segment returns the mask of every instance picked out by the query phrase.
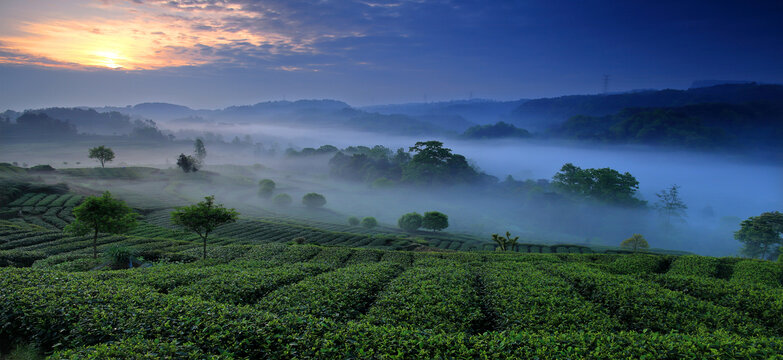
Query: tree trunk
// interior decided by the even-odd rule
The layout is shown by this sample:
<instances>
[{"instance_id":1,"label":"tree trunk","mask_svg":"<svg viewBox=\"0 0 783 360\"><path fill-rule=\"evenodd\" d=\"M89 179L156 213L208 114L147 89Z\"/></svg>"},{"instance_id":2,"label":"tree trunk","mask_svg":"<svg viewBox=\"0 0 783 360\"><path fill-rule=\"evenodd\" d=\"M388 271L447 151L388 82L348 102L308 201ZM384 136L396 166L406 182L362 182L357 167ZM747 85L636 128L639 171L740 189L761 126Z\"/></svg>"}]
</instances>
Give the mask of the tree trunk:
<instances>
[{"instance_id":1,"label":"tree trunk","mask_svg":"<svg viewBox=\"0 0 783 360\"><path fill-rule=\"evenodd\" d=\"M104 165L104 161L102 160L100 161L101 163L102 168L106 167Z\"/></svg>"},{"instance_id":2,"label":"tree trunk","mask_svg":"<svg viewBox=\"0 0 783 360\"><path fill-rule=\"evenodd\" d=\"M203 238L203 258L205 261L206 257L206 250L207 238L205 235Z\"/></svg>"},{"instance_id":3,"label":"tree trunk","mask_svg":"<svg viewBox=\"0 0 783 360\"><path fill-rule=\"evenodd\" d=\"M98 229L96 228L94 233L93 244L93 258L96 259L97 259L97 245Z\"/></svg>"}]
</instances>

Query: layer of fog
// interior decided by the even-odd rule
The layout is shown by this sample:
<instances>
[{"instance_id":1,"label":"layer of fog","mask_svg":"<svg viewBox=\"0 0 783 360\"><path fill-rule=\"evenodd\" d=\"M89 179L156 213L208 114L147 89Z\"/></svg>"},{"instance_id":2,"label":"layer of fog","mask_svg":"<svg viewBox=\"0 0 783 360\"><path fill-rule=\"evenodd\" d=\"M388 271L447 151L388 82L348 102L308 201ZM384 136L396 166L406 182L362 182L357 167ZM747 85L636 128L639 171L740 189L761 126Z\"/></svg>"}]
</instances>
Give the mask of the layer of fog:
<instances>
[{"instance_id":1,"label":"layer of fog","mask_svg":"<svg viewBox=\"0 0 783 360\"><path fill-rule=\"evenodd\" d=\"M464 141L437 138L456 153L462 154L483 171L502 180L509 174L517 180L532 179L550 179L567 161L585 169L609 167L622 172L629 172L639 180L638 196L653 205L657 200L656 193L674 184L679 184L681 197L688 206L687 214L683 222L675 226L680 238L675 241L660 240L657 245L702 253L726 255L736 253L740 244L733 240L730 232L737 228L739 220L765 212L783 209L783 165L757 162L745 157L718 154L662 150L653 148L610 146L597 147L525 141ZM354 198L345 194L336 195L329 205L347 213L362 212L377 216L388 222L393 222L407 204L409 211L424 211L432 209L456 209L461 212L450 214L455 220L495 218L487 208L500 205L497 199L482 201L465 194L429 192L410 194L413 190L405 189L392 196L380 195L381 191L361 191L361 198ZM309 129L244 125L226 128L226 138L236 134L250 134L254 139L279 142L296 147L316 147L327 144L343 147L354 145L383 145L393 149L412 146L415 142L434 139L385 136L334 129ZM312 163L301 167L324 172L327 159L311 159ZM651 224L646 231L655 231L655 211L650 211ZM621 239L599 239L605 244L617 244ZM503 229L487 229L492 226L480 226L483 232L497 232ZM509 216L505 225L514 228L514 216ZM504 213L513 208L513 204L503 204ZM471 227L477 227L477 222L471 220ZM574 219L559 219L566 223ZM287 161L279 158L270 162Z\"/></svg>"},{"instance_id":2,"label":"layer of fog","mask_svg":"<svg viewBox=\"0 0 783 360\"><path fill-rule=\"evenodd\" d=\"M266 168L255 172L253 182L266 176L278 182L279 191L291 194L297 203L303 194L313 191L323 193L328 199L327 207L346 216L375 216L383 223L393 225L401 214L412 211L438 210L448 213L452 226L447 230L473 233L489 239L489 234L509 230L522 235L524 240L615 245L636 231L645 235L653 247L685 250L708 255L734 255L741 245L731 237L741 219L783 208L783 165L750 162L747 158L728 157L714 154L663 151L646 148L616 147L596 147L517 141L460 141L452 139L439 139L455 152L462 154L482 170L503 180L508 174L517 179L550 179L564 163L570 162L583 168L610 167L622 172L629 172L640 181L639 196L653 204L656 200L655 193L673 184L681 185L681 195L688 207L687 218L670 233L661 230L661 223L652 210L645 213L627 210L578 206L571 209L550 208L546 203L522 203L515 197L490 197L476 189L455 188L418 190L404 187L380 190L361 183L348 183L328 178L328 156L292 159L284 156L285 147L318 147L327 143L342 148L353 145L383 145L392 149L410 147L416 142L434 138L395 137L333 129L292 128L249 125L216 126L205 124L202 128L175 129L181 142L140 144L127 139L105 143L114 148L117 156L111 167L138 165L175 169L176 155L193 151L192 142L182 140L210 131L229 141L235 136L250 139L266 148L277 148L276 155L259 154L250 146L207 142L207 171L223 171L215 165L226 164L248 165L261 164ZM86 155L86 148L97 145L92 139L64 145L58 143L6 145L0 144L0 161L34 164L48 163L57 168L96 166ZM220 188L205 188L199 191L214 193L227 200L229 206L254 205L274 210L270 205L257 197L252 186L233 187L222 184Z\"/></svg>"}]
</instances>

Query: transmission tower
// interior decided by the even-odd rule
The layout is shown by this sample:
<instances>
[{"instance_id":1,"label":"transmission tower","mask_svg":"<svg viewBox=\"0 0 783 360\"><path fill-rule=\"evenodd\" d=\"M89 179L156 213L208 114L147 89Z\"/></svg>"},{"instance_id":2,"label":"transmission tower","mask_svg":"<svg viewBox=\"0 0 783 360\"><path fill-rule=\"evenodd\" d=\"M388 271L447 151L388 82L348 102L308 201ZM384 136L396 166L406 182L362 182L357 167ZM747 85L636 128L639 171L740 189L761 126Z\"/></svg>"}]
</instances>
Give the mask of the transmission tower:
<instances>
[{"instance_id":1,"label":"transmission tower","mask_svg":"<svg viewBox=\"0 0 783 360\"><path fill-rule=\"evenodd\" d=\"M603 94L607 94L609 85L610 75L606 74L604 75L603 76Z\"/></svg>"}]
</instances>

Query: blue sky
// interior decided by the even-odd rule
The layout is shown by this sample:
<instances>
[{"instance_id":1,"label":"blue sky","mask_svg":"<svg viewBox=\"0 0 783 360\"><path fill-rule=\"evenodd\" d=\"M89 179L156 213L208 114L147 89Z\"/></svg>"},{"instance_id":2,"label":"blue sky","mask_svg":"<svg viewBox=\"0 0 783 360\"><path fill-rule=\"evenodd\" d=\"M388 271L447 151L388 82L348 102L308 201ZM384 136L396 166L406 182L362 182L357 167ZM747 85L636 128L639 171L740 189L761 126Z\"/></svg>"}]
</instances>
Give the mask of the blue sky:
<instances>
[{"instance_id":1,"label":"blue sky","mask_svg":"<svg viewBox=\"0 0 783 360\"><path fill-rule=\"evenodd\" d=\"M201 109L279 99L334 98L356 105L469 98L514 99L601 92L603 74L610 74L610 91L646 88L686 88L693 80L714 79L783 82L783 1L474 1L372 0L362 1L294 0L290 1L220 0L2 0L0 10L0 108L22 109L46 106L124 105L147 101L173 102Z\"/></svg>"}]
</instances>

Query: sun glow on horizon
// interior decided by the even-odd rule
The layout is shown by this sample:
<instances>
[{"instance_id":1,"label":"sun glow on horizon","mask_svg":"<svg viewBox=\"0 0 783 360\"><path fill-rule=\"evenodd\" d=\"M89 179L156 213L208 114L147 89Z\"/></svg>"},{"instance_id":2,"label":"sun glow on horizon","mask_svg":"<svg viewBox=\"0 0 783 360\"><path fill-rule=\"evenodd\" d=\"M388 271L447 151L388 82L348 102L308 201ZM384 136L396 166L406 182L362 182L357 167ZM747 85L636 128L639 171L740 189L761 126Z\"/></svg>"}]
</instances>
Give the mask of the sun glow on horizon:
<instances>
[{"instance_id":1,"label":"sun glow on horizon","mask_svg":"<svg viewBox=\"0 0 783 360\"><path fill-rule=\"evenodd\" d=\"M281 52L307 52L307 41L269 32L262 33L249 29L227 26L223 14L201 13L189 17L179 13L129 11L120 17L97 17L19 22L15 36L0 35L0 64L5 63L76 69L120 69L128 71L141 70L152 70L169 67L196 66L226 60L226 56L236 52L250 50L256 57L271 56ZM236 58L227 60L238 65Z\"/></svg>"}]
</instances>

